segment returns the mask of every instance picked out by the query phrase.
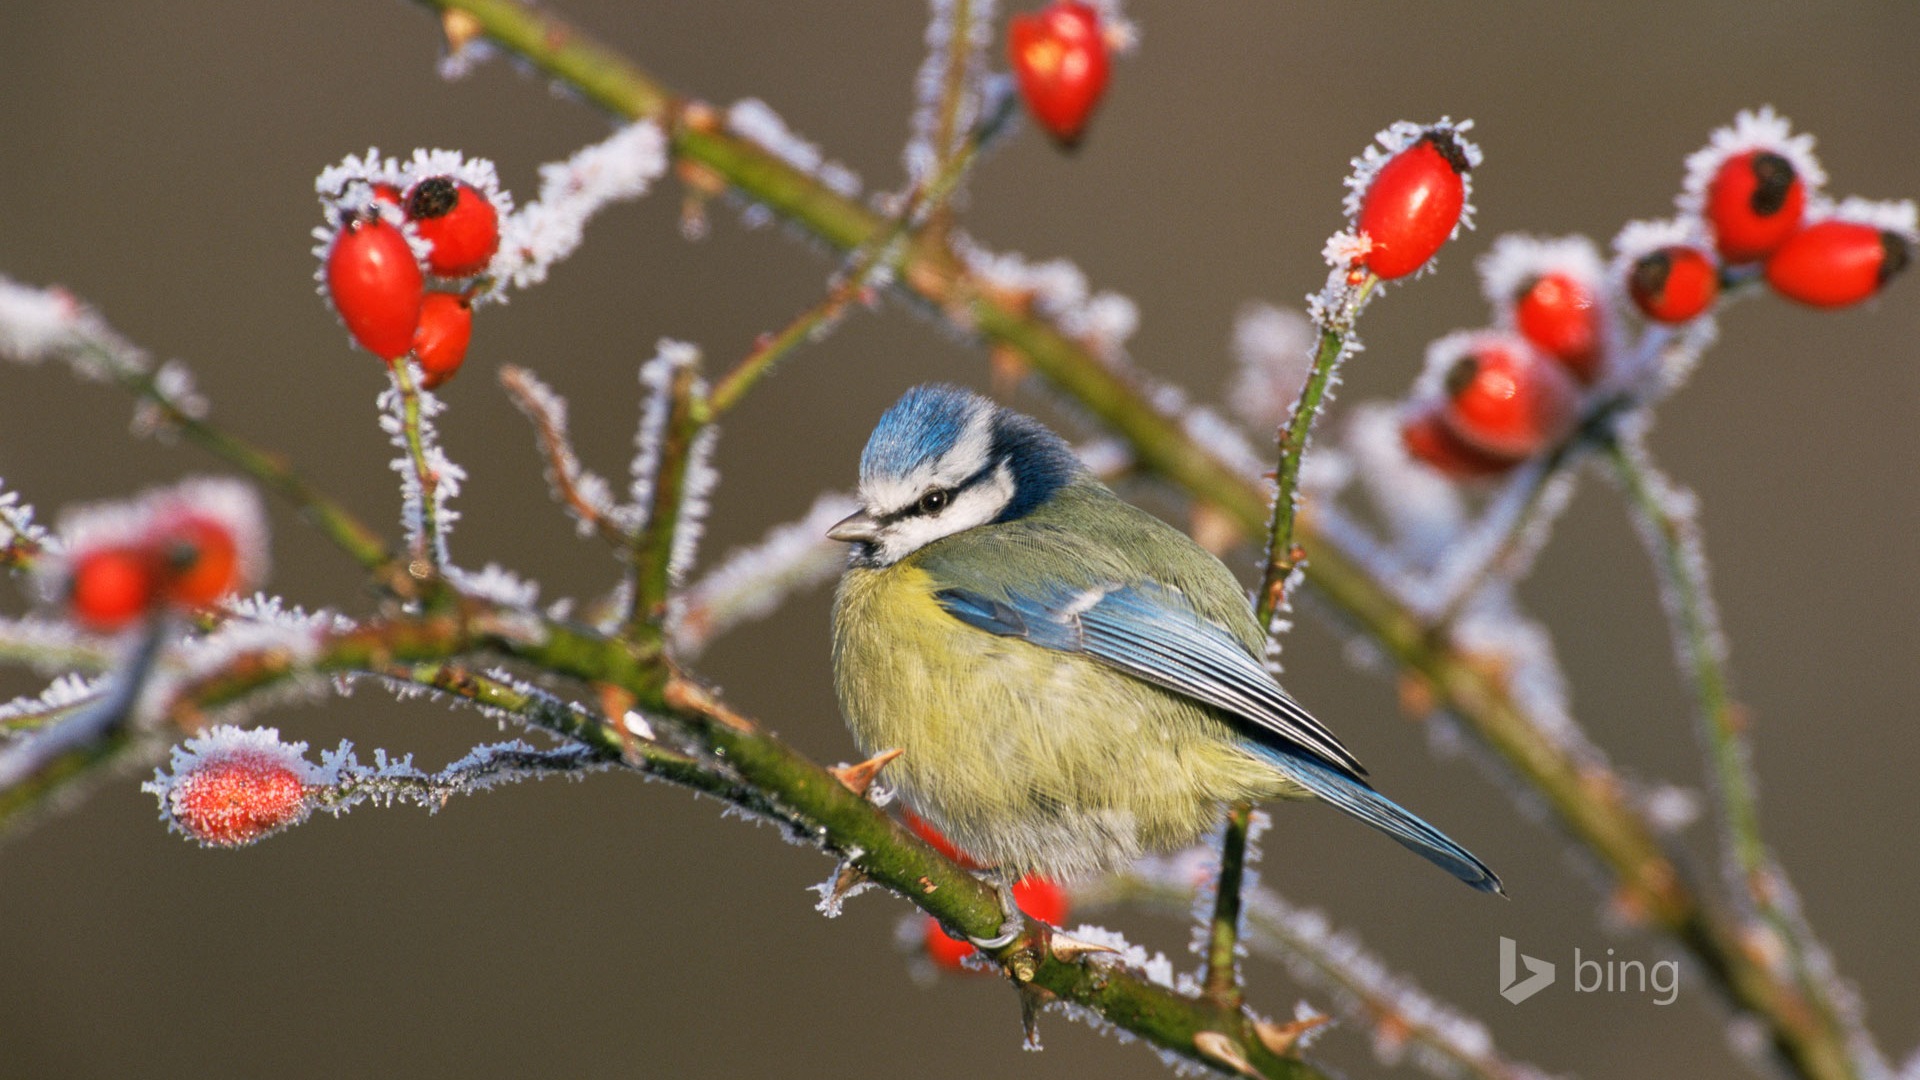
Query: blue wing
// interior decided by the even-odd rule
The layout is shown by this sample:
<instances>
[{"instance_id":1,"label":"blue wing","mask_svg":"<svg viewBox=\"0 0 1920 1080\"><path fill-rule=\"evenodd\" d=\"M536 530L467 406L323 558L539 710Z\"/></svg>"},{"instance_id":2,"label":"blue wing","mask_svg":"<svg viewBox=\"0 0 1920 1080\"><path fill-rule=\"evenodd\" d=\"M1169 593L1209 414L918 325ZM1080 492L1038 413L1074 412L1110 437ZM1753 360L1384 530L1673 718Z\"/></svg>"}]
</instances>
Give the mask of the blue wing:
<instances>
[{"instance_id":1,"label":"blue wing","mask_svg":"<svg viewBox=\"0 0 1920 1080\"><path fill-rule=\"evenodd\" d=\"M964 589L948 588L934 594L947 613L977 628L999 635L1022 638L1045 648L1085 654L1126 673L1222 710L1251 724L1254 737L1281 750L1309 756L1358 781L1366 771L1337 738L1281 690L1258 660L1227 630L1199 616L1178 591L1148 583L1041 598L1013 592L1003 601Z\"/></svg>"},{"instance_id":2,"label":"blue wing","mask_svg":"<svg viewBox=\"0 0 1920 1080\"><path fill-rule=\"evenodd\" d=\"M1148 584L1068 593L1044 599L1012 592L1003 601L958 587L934 593L944 610L967 624L996 635L1021 638L1043 648L1084 654L1136 677L1210 705L1248 723L1258 749L1286 775L1328 803L1378 829L1478 890L1505 893L1497 876L1477 858L1435 828L1372 789L1350 751L1277 686L1264 668L1229 631L1197 615L1177 590Z\"/></svg>"}]
</instances>

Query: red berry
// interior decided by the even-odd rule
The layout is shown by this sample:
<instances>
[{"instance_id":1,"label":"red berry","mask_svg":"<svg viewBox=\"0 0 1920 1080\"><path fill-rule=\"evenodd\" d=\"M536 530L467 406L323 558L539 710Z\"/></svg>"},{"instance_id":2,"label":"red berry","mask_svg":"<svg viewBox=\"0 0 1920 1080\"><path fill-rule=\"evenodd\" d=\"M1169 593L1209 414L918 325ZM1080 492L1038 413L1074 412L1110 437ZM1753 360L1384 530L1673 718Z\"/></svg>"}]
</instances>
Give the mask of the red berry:
<instances>
[{"instance_id":1,"label":"red berry","mask_svg":"<svg viewBox=\"0 0 1920 1080\"><path fill-rule=\"evenodd\" d=\"M1390 280L1411 274L1427 263L1452 234L1465 206L1464 174L1471 168L1465 153L1450 131L1432 130L1380 167L1362 198L1356 226L1371 242L1371 250L1362 260L1367 269L1382 279Z\"/></svg>"},{"instance_id":2,"label":"red berry","mask_svg":"<svg viewBox=\"0 0 1920 1080\"><path fill-rule=\"evenodd\" d=\"M397 227L382 218L353 218L343 224L326 259L326 284L335 307L357 343L381 359L392 360L408 353L419 319L424 291L424 277L406 238Z\"/></svg>"},{"instance_id":3,"label":"red berry","mask_svg":"<svg viewBox=\"0 0 1920 1080\"><path fill-rule=\"evenodd\" d=\"M1830 220L1816 223L1795 234L1769 258L1765 268L1767 280L1782 295L1813 307L1832 308L1847 306L1871 297L1911 261L1909 241L1895 232L1878 230L1864 223Z\"/></svg>"},{"instance_id":4,"label":"red berry","mask_svg":"<svg viewBox=\"0 0 1920 1080\"><path fill-rule=\"evenodd\" d=\"M264 753L244 750L202 762L192 770L177 778L168 794L167 809L172 819L186 832L206 845L236 847L255 842L277 829L300 820L306 814L308 789L302 775L286 762Z\"/></svg>"},{"instance_id":5,"label":"red berry","mask_svg":"<svg viewBox=\"0 0 1920 1080\"><path fill-rule=\"evenodd\" d=\"M932 825L909 810L903 810L903 819L910 829L949 859L966 869L980 869L979 864L958 848Z\"/></svg>"},{"instance_id":6,"label":"red berry","mask_svg":"<svg viewBox=\"0 0 1920 1080\"><path fill-rule=\"evenodd\" d=\"M119 630L148 613L153 605L158 585L155 561L146 549L132 546L117 546L97 549L83 554L75 562L69 575L68 600L76 620L96 631L109 632Z\"/></svg>"},{"instance_id":7,"label":"red berry","mask_svg":"<svg viewBox=\"0 0 1920 1080\"><path fill-rule=\"evenodd\" d=\"M1008 25L1009 56L1028 109L1060 144L1070 147L1076 144L1105 90L1109 73L1109 56L1095 8L1072 0L1058 0L1039 11L1013 16Z\"/></svg>"},{"instance_id":8,"label":"red berry","mask_svg":"<svg viewBox=\"0 0 1920 1080\"><path fill-rule=\"evenodd\" d=\"M1403 422L1401 432L1403 444L1410 456L1430 466L1454 480L1501 475L1517 465L1516 459L1489 454L1465 442L1448 428L1438 409L1408 416Z\"/></svg>"},{"instance_id":9,"label":"red berry","mask_svg":"<svg viewBox=\"0 0 1920 1080\"><path fill-rule=\"evenodd\" d=\"M1445 377L1446 403L1441 415L1450 430L1469 445L1488 454L1513 458L1526 458L1560 443L1571 431L1578 417L1579 393L1571 378L1557 365L1517 342L1488 341L1480 344L1456 361Z\"/></svg>"},{"instance_id":10,"label":"red berry","mask_svg":"<svg viewBox=\"0 0 1920 1080\"><path fill-rule=\"evenodd\" d=\"M1598 375L1600 359L1600 316L1592 290L1565 274L1551 273L1535 279L1518 293L1515 300L1515 322L1520 333L1542 351L1557 360L1582 383L1591 384Z\"/></svg>"},{"instance_id":11,"label":"red berry","mask_svg":"<svg viewBox=\"0 0 1920 1080\"><path fill-rule=\"evenodd\" d=\"M1699 316L1715 303L1719 288L1718 271L1710 257L1699 249L1683 246L1670 246L1644 255L1634 262L1628 276L1628 291L1639 308L1648 318L1665 323L1682 323Z\"/></svg>"},{"instance_id":12,"label":"red berry","mask_svg":"<svg viewBox=\"0 0 1920 1080\"><path fill-rule=\"evenodd\" d=\"M462 364L471 338L472 314L470 303L463 295L434 292L425 297L413 344L413 352L424 373L423 382L428 389L436 388L454 376Z\"/></svg>"},{"instance_id":13,"label":"red berry","mask_svg":"<svg viewBox=\"0 0 1920 1080\"><path fill-rule=\"evenodd\" d=\"M491 260L500 243L498 212L489 199L469 184L446 177L434 177L419 182L406 194L405 211L421 237L432 245L427 264L432 273L445 278L468 277L482 272Z\"/></svg>"},{"instance_id":14,"label":"red berry","mask_svg":"<svg viewBox=\"0 0 1920 1080\"><path fill-rule=\"evenodd\" d=\"M384 182L375 182L371 187L373 198L379 202L387 204L399 209L403 209L403 197L401 191L394 185Z\"/></svg>"},{"instance_id":15,"label":"red berry","mask_svg":"<svg viewBox=\"0 0 1920 1080\"><path fill-rule=\"evenodd\" d=\"M1069 914L1070 904L1066 890L1058 883L1049 878L1036 875L1028 875L1014 884L1013 889L1014 899L1022 911L1036 920L1056 926L1063 922Z\"/></svg>"},{"instance_id":16,"label":"red berry","mask_svg":"<svg viewBox=\"0 0 1920 1080\"><path fill-rule=\"evenodd\" d=\"M1720 167L1709 184L1704 214L1715 233L1716 246L1723 260L1735 264L1757 261L1772 253L1799 228L1806 201L1806 186L1789 160L1777 153L1755 150L1729 158Z\"/></svg>"},{"instance_id":17,"label":"red berry","mask_svg":"<svg viewBox=\"0 0 1920 1080\"><path fill-rule=\"evenodd\" d=\"M967 971L963 961L977 951L971 943L954 938L947 934L937 918L927 916L923 931L924 947L927 955L936 965L955 971Z\"/></svg>"},{"instance_id":18,"label":"red berry","mask_svg":"<svg viewBox=\"0 0 1920 1080\"><path fill-rule=\"evenodd\" d=\"M203 607L234 591L239 585L239 552L236 540L226 527L205 518L187 517L165 528L156 539L162 566L161 589L169 600L186 606Z\"/></svg>"}]
</instances>

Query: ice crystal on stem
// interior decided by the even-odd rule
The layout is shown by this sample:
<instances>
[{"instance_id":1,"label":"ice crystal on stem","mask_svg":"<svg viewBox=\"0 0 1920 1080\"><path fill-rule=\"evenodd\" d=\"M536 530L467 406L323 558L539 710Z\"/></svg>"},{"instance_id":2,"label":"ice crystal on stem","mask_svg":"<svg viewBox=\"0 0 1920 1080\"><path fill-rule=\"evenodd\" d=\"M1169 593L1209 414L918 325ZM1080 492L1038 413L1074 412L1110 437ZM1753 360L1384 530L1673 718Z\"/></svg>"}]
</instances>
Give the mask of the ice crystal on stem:
<instances>
[{"instance_id":1,"label":"ice crystal on stem","mask_svg":"<svg viewBox=\"0 0 1920 1080\"><path fill-rule=\"evenodd\" d=\"M381 392L376 402L381 411L380 426L402 455L391 461L391 468L401 476L402 524L410 551L439 568L450 564L446 538L459 515L447 502L458 494L466 475L464 469L448 459L440 445L435 419L445 408L434 393L421 387L419 366L409 361L395 367L391 384Z\"/></svg>"},{"instance_id":2,"label":"ice crystal on stem","mask_svg":"<svg viewBox=\"0 0 1920 1080\"><path fill-rule=\"evenodd\" d=\"M541 187L538 199L501 221L502 242L487 274L522 288L544 282L552 265L570 256L580 246L588 220L614 202L641 198L665 171L668 163L666 139L658 124L644 120L620 128L607 139L581 149L565 161L540 166Z\"/></svg>"},{"instance_id":3,"label":"ice crystal on stem","mask_svg":"<svg viewBox=\"0 0 1920 1080\"><path fill-rule=\"evenodd\" d=\"M902 154L908 177L915 184L925 184L933 178L940 162L954 154L959 139L972 129L981 115L981 85L987 71L985 52L992 42L996 0L930 0L930 17L925 36L927 55L915 77L915 107L912 119L912 134ZM967 15L958 67L959 85L949 89L956 64L955 24L963 6ZM951 107L951 118L942 115ZM948 141L942 145L943 131Z\"/></svg>"},{"instance_id":4,"label":"ice crystal on stem","mask_svg":"<svg viewBox=\"0 0 1920 1080\"><path fill-rule=\"evenodd\" d=\"M802 519L772 528L758 544L735 550L677 597L670 629L676 653L685 660L698 656L710 642L740 624L768 617L790 594L819 584L839 574L846 562L845 546L826 538L826 529L858 507L856 501L842 493L822 494Z\"/></svg>"},{"instance_id":5,"label":"ice crystal on stem","mask_svg":"<svg viewBox=\"0 0 1920 1080\"><path fill-rule=\"evenodd\" d=\"M732 133L754 143L799 171L817 180L833 192L850 199L858 196L862 186L859 176L844 165L826 159L817 146L792 131L781 117L765 102L754 97L735 102L726 112L726 126Z\"/></svg>"}]
</instances>

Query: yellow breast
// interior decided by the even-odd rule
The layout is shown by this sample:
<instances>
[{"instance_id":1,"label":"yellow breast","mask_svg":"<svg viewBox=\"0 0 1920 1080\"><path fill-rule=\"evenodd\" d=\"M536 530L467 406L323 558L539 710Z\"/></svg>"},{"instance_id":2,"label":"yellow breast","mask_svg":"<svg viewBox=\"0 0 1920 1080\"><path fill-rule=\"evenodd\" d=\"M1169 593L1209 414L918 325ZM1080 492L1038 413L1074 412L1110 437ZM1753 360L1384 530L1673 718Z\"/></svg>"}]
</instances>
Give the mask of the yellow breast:
<instances>
[{"instance_id":1,"label":"yellow breast","mask_svg":"<svg viewBox=\"0 0 1920 1080\"><path fill-rule=\"evenodd\" d=\"M1225 801L1292 794L1273 769L1243 748L1231 728L1209 709L1091 660L972 628L940 609L930 575L908 562L881 569L851 568L842 579L834 611L835 682L846 721L862 751L904 750L885 776L914 810L935 823L961 847L990 864L1067 876L1111 868L1144 852L1187 844L1215 822Z\"/></svg>"}]
</instances>

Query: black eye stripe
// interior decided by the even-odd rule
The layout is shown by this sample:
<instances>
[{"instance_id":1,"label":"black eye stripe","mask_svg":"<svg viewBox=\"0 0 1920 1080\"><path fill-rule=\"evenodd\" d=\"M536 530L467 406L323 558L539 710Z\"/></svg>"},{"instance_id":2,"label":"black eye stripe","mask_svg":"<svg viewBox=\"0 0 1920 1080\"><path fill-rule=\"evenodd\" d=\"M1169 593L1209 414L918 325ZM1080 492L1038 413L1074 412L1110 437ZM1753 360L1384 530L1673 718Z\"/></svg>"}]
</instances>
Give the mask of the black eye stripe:
<instances>
[{"instance_id":1,"label":"black eye stripe","mask_svg":"<svg viewBox=\"0 0 1920 1080\"><path fill-rule=\"evenodd\" d=\"M996 458L970 476L950 488L932 489L924 493L907 506L893 512L878 516L877 521L883 527L907 518L930 515L948 507L962 494L990 478L1004 462L1004 458ZM943 490L947 496L945 504L931 511L922 508L927 496Z\"/></svg>"}]
</instances>

